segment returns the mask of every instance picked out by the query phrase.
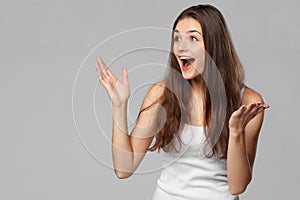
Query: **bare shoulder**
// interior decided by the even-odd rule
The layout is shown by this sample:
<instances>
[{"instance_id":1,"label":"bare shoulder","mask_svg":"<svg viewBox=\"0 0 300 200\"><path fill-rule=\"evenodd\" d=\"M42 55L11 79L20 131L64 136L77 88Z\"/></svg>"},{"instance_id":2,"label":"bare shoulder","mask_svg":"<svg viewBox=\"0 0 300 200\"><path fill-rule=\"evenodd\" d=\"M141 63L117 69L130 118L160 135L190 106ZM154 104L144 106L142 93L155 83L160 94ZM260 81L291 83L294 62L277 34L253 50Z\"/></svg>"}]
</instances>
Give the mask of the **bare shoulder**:
<instances>
[{"instance_id":1,"label":"bare shoulder","mask_svg":"<svg viewBox=\"0 0 300 200\"><path fill-rule=\"evenodd\" d=\"M150 106L154 103L158 103L158 102L162 96L164 91L165 87L164 81L160 81L160 82L155 83L151 86L144 99L142 107L145 108Z\"/></svg>"},{"instance_id":2,"label":"bare shoulder","mask_svg":"<svg viewBox=\"0 0 300 200\"><path fill-rule=\"evenodd\" d=\"M165 87L164 81L159 81L161 82L158 82L152 85L147 94L147 95L156 96L161 96L164 91Z\"/></svg>"},{"instance_id":3,"label":"bare shoulder","mask_svg":"<svg viewBox=\"0 0 300 200\"><path fill-rule=\"evenodd\" d=\"M252 103L257 102L264 103L262 95L253 89L249 87L245 86L244 93L242 99L242 104L246 105Z\"/></svg>"}]
</instances>

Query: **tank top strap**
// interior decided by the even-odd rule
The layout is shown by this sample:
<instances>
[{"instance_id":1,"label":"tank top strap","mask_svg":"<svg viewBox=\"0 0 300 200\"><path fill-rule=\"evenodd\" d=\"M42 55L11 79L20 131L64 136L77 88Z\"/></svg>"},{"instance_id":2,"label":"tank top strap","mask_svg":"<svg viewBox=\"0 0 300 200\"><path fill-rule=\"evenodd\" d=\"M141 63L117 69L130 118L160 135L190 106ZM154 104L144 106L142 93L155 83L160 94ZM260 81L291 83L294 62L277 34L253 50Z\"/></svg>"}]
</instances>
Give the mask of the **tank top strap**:
<instances>
[{"instance_id":1,"label":"tank top strap","mask_svg":"<svg viewBox=\"0 0 300 200\"><path fill-rule=\"evenodd\" d=\"M245 86L244 84L240 91L240 101L241 101L244 94Z\"/></svg>"}]
</instances>

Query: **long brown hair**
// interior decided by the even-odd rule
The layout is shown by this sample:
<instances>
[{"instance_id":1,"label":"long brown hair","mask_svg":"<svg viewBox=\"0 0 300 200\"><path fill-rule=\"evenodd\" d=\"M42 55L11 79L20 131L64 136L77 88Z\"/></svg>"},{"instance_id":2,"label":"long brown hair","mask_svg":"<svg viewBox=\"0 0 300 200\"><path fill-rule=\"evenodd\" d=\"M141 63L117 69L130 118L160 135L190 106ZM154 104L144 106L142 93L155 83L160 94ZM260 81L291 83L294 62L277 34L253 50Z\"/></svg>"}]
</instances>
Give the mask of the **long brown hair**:
<instances>
[{"instance_id":1,"label":"long brown hair","mask_svg":"<svg viewBox=\"0 0 300 200\"><path fill-rule=\"evenodd\" d=\"M203 121L205 129L206 143L210 149L210 153L207 154L208 157L215 156L221 158L227 158L227 152L229 133L228 122L232 112L240 106L240 91L243 86L244 76L244 71L234 47L225 21L220 11L213 6L209 5L197 5L186 9L177 18L173 25L173 32L178 22L185 18L192 18L198 21L202 28L206 54L204 71L197 77L200 81L202 89L203 107L204 117ZM182 76L178 62L173 52L173 36L171 42L171 50L169 56L169 63L170 68L166 75L164 80L165 88L161 97L158 101L162 104L167 114L167 118L165 124L155 137L155 143L148 149L151 151L160 150L161 148L165 151L169 151L175 148L173 142L176 138L180 141L179 131L182 126L182 121L187 119L188 113L190 108L188 103L190 99L191 91L190 81L185 80ZM220 79L215 77L216 73L220 75Z\"/></svg>"}]
</instances>

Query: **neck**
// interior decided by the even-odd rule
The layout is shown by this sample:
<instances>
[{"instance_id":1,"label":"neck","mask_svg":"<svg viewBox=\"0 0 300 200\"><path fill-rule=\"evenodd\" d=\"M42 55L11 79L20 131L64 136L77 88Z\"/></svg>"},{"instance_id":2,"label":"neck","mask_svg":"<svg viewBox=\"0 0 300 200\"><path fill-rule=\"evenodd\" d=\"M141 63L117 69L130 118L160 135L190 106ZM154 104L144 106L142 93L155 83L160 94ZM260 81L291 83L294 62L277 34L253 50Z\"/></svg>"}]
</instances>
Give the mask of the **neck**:
<instances>
[{"instance_id":1,"label":"neck","mask_svg":"<svg viewBox=\"0 0 300 200\"><path fill-rule=\"evenodd\" d=\"M191 86L194 94L198 96L202 96L203 91L202 90L202 85L205 84L204 81L201 76L197 76L197 77L191 80Z\"/></svg>"},{"instance_id":2,"label":"neck","mask_svg":"<svg viewBox=\"0 0 300 200\"><path fill-rule=\"evenodd\" d=\"M201 77L197 77L197 78L190 80L192 91L190 99L190 109L191 107L189 114L189 123L192 124L200 126L201 125L202 127L204 118L203 113L203 92L202 85L205 84L202 78Z\"/></svg>"}]
</instances>

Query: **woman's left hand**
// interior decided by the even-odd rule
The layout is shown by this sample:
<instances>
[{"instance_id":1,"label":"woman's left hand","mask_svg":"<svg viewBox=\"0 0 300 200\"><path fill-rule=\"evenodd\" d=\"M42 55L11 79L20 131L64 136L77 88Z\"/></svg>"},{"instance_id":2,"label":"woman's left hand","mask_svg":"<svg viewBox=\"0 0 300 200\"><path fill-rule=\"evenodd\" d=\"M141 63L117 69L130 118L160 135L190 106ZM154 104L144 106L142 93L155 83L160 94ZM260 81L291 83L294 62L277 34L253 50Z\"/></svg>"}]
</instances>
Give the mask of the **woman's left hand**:
<instances>
[{"instance_id":1,"label":"woman's left hand","mask_svg":"<svg viewBox=\"0 0 300 200\"><path fill-rule=\"evenodd\" d=\"M229 120L229 129L231 133L240 134L244 133L245 128L248 123L258 114L260 113L265 109L269 108L269 105L267 104L257 103L253 103L248 105L247 106L243 105L237 110L233 112Z\"/></svg>"}]
</instances>

